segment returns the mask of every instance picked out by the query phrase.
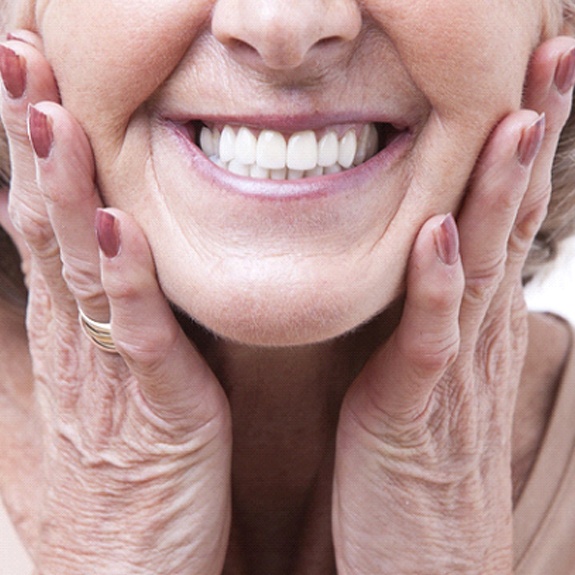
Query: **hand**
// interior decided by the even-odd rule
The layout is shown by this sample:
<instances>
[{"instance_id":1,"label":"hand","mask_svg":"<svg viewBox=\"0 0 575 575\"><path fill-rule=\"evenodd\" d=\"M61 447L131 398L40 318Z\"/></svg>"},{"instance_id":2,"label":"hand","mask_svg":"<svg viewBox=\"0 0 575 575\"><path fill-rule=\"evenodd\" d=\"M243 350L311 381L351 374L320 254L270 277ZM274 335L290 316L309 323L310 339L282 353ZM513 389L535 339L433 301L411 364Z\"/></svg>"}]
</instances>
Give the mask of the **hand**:
<instances>
[{"instance_id":1,"label":"hand","mask_svg":"<svg viewBox=\"0 0 575 575\"><path fill-rule=\"evenodd\" d=\"M512 573L511 434L515 400L527 343L526 310L522 293L521 271L533 238L545 215L551 187L551 167L560 131L569 115L573 86L563 87L561 65L567 64L575 45L571 38L557 38L542 45L535 53L527 80L525 109L507 116L493 133L477 165L456 224L450 217L438 216L427 221L416 239L408 268L406 295L401 321L395 333L369 361L345 397L338 430L334 492L334 539L339 575L412 574L440 575L456 573L490 575Z\"/></svg>"},{"instance_id":2,"label":"hand","mask_svg":"<svg viewBox=\"0 0 575 575\"><path fill-rule=\"evenodd\" d=\"M151 254L141 229L125 212L103 208L94 181L94 166L90 146L79 125L58 102L58 90L38 38L29 32L20 32L2 46L5 65L2 117L11 148L12 173L10 207L15 242L30 249L26 266L29 297L27 324L28 343L33 367L34 393L24 411L4 396L0 406L13 443L29 447L27 458L13 456L2 470L3 490L27 541L36 541L29 550L41 575L156 573L220 574L227 546L230 515L231 428L228 404L221 386L180 328L157 283ZM101 323L111 320L112 335L119 354L110 354L96 348L83 333L78 320L78 309ZM15 482L27 473L34 473L34 485ZM26 510L22 502L30 500L30 490L36 495Z\"/></svg>"}]
</instances>

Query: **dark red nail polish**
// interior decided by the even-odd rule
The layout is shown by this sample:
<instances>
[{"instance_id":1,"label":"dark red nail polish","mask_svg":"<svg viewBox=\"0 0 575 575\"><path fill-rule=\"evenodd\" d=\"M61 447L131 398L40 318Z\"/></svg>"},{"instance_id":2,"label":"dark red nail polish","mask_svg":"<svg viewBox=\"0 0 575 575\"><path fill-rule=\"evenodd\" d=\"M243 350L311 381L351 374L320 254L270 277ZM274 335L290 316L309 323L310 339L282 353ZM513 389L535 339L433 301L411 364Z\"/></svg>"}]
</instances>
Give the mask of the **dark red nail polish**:
<instances>
[{"instance_id":1,"label":"dark red nail polish","mask_svg":"<svg viewBox=\"0 0 575 575\"><path fill-rule=\"evenodd\" d=\"M555 74L554 81L556 88L561 94L565 94L572 88L575 83L575 47L562 56L559 60Z\"/></svg>"},{"instance_id":2,"label":"dark red nail polish","mask_svg":"<svg viewBox=\"0 0 575 575\"><path fill-rule=\"evenodd\" d=\"M459 236L456 223L452 214L448 214L443 220L440 225L435 228L434 233L435 243L437 255L443 263L450 266L455 264L459 258Z\"/></svg>"},{"instance_id":3,"label":"dark red nail polish","mask_svg":"<svg viewBox=\"0 0 575 575\"><path fill-rule=\"evenodd\" d=\"M28 128L30 140L34 150L38 158L45 159L49 156L53 146L54 138L51 118L33 106L31 104L28 109Z\"/></svg>"},{"instance_id":4,"label":"dark red nail polish","mask_svg":"<svg viewBox=\"0 0 575 575\"><path fill-rule=\"evenodd\" d=\"M541 147L545 133L545 116L543 113L532 125L525 129L520 140L517 153L520 164L526 167L530 165L537 155Z\"/></svg>"},{"instance_id":5,"label":"dark red nail polish","mask_svg":"<svg viewBox=\"0 0 575 575\"><path fill-rule=\"evenodd\" d=\"M24 94L26 87L26 67L24 58L20 56L6 46L0 44L0 72L6 92L14 99L18 99Z\"/></svg>"},{"instance_id":6,"label":"dark red nail polish","mask_svg":"<svg viewBox=\"0 0 575 575\"><path fill-rule=\"evenodd\" d=\"M120 250L121 245L119 224L117 219L110 213L100 209L98 209L96 215L96 233L99 246L101 250L107 258L111 259L117 256Z\"/></svg>"}]
</instances>

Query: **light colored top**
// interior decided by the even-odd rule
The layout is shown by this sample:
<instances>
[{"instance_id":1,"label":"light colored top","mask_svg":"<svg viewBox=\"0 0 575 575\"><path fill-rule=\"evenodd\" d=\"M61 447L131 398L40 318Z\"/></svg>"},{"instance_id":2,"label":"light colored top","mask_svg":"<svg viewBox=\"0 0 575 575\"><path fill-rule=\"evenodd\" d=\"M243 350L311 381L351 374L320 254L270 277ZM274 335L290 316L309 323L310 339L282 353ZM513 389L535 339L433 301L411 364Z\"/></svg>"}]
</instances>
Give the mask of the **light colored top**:
<instances>
[{"instance_id":1,"label":"light colored top","mask_svg":"<svg viewBox=\"0 0 575 575\"><path fill-rule=\"evenodd\" d=\"M28 555L21 544L4 508L0 498L0 575L30 575L33 571L33 565Z\"/></svg>"},{"instance_id":2,"label":"light colored top","mask_svg":"<svg viewBox=\"0 0 575 575\"><path fill-rule=\"evenodd\" d=\"M572 348L566 363L553 410L542 445L529 478L514 511L514 527L515 575L575 575L575 332L572 336Z\"/></svg>"}]
</instances>

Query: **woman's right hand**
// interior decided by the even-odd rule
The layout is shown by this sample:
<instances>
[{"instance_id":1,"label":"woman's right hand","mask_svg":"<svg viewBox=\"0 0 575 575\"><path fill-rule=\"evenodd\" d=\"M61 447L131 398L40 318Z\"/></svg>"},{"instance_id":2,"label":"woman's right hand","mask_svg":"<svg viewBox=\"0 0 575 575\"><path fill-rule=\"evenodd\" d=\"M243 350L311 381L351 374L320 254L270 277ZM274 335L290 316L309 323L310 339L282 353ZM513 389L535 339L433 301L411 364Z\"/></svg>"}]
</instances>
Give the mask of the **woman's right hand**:
<instances>
[{"instance_id":1,"label":"woman's right hand","mask_svg":"<svg viewBox=\"0 0 575 575\"><path fill-rule=\"evenodd\" d=\"M34 377L34 414L11 433L27 435L33 428L38 452L11 458L10 469L3 469L3 488L9 508L21 508L31 486L15 481L36 460L34 492L38 494L32 516L17 522L36 532L37 545L29 550L41 575L156 573L183 573L203 575L221 572L228 541L230 506L231 423L226 396L214 375L183 333L159 287L150 250L141 229L125 212L104 208L94 182L94 165L90 146L80 126L59 103L58 90L38 37L25 31L15 34L1 46L3 81L2 120L10 142L12 172L10 208L16 243L28 247L25 265L29 295L27 330ZM79 309L95 321L110 322L118 355L97 349L82 331L78 318Z\"/></svg>"}]
</instances>

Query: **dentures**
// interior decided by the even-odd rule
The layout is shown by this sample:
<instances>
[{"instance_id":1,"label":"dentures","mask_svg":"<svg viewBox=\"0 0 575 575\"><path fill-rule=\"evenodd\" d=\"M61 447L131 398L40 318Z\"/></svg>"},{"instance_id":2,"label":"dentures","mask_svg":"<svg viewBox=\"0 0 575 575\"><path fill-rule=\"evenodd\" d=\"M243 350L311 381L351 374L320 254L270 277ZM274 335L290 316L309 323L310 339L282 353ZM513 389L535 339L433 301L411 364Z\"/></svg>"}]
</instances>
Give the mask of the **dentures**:
<instances>
[{"instance_id":1,"label":"dentures","mask_svg":"<svg viewBox=\"0 0 575 575\"><path fill-rule=\"evenodd\" d=\"M275 130L265 129L257 131L244 126L236 126L226 125L221 128L202 126L199 132L198 144L204 153L217 165L235 174L260 179L289 180L333 174L350 169L367 161L377 153L381 144L379 131L373 123L344 128L329 128L318 132L310 130L300 131L287 136Z\"/></svg>"}]
</instances>

